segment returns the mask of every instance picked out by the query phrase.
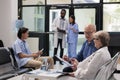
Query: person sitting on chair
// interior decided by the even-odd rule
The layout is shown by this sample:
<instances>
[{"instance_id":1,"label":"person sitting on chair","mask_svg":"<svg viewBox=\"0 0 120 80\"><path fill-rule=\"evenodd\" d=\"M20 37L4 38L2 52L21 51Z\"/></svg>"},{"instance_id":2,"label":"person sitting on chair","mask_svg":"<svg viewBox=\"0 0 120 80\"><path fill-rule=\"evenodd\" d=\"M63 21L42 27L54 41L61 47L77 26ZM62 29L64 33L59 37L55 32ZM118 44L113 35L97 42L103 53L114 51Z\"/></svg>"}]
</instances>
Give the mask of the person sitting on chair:
<instances>
[{"instance_id":1,"label":"person sitting on chair","mask_svg":"<svg viewBox=\"0 0 120 80\"><path fill-rule=\"evenodd\" d=\"M59 80L94 80L96 75L98 71L102 66L103 65L108 61L112 58L111 57L110 54L108 50L108 46L110 39L109 33L104 31L99 31L95 33L94 36L94 40L95 46L98 50L93 53L88 57L81 62L78 62L78 61L74 59L73 61L74 63L72 68L77 71L70 73L70 74L72 77L65 76L65 77L61 77ZM66 79L64 78L66 77L68 79Z\"/></svg>"},{"instance_id":2,"label":"person sitting on chair","mask_svg":"<svg viewBox=\"0 0 120 80\"><path fill-rule=\"evenodd\" d=\"M78 52L77 57L75 57L76 60L80 62L82 61L89 56L94 52L97 50L95 46L94 47L93 35L96 31L96 26L92 24L87 25L84 29L84 33L86 40L83 44L81 49L79 53ZM75 70L72 70L72 68L68 66L69 67L65 67L63 70L63 72L72 72ZM71 59L69 58L65 55L64 57L63 55L63 59L69 62L73 61L72 60L72 57Z\"/></svg>"},{"instance_id":3,"label":"person sitting on chair","mask_svg":"<svg viewBox=\"0 0 120 80\"><path fill-rule=\"evenodd\" d=\"M28 38L29 34L28 35L29 31L28 33L28 28L22 27L23 28L19 28L17 35L18 37L14 44L13 43L13 48L16 61L17 61L19 69L21 67L31 67L36 69L40 68L43 63L43 60L46 59L47 59L48 64L50 69L52 69L54 64L53 58L49 57L39 57L42 53L42 51L41 50L37 52L33 53L31 52L27 43L25 40Z\"/></svg>"}]
</instances>

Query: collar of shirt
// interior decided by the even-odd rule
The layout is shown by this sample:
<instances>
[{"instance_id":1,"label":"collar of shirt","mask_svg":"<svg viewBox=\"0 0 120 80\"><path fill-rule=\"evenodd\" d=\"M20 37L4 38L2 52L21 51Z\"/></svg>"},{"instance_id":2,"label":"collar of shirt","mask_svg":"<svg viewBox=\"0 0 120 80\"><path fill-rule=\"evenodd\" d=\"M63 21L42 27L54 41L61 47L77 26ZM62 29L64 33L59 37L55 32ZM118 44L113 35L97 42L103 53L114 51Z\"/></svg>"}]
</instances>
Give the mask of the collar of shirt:
<instances>
[{"instance_id":1,"label":"collar of shirt","mask_svg":"<svg viewBox=\"0 0 120 80\"><path fill-rule=\"evenodd\" d=\"M26 41L24 40L22 40L18 38L18 41L21 43L26 43Z\"/></svg>"},{"instance_id":2,"label":"collar of shirt","mask_svg":"<svg viewBox=\"0 0 120 80\"><path fill-rule=\"evenodd\" d=\"M88 45L94 45L94 41L92 39L90 42L86 41Z\"/></svg>"},{"instance_id":3,"label":"collar of shirt","mask_svg":"<svg viewBox=\"0 0 120 80\"><path fill-rule=\"evenodd\" d=\"M65 18L60 18L60 20L65 20Z\"/></svg>"}]
</instances>

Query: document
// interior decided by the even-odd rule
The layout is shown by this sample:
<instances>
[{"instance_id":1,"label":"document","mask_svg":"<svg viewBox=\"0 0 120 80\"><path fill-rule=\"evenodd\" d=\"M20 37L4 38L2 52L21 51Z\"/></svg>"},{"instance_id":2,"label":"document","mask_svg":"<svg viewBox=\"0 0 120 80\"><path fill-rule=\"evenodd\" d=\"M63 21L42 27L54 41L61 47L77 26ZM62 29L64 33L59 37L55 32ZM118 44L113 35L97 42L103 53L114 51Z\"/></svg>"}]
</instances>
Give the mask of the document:
<instances>
[{"instance_id":1,"label":"document","mask_svg":"<svg viewBox=\"0 0 120 80\"><path fill-rule=\"evenodd\" d=\"M51 71L47 70L49 71L45 71L43 70L38 69L36 70L35 70L25 73L30 76L30 75L33 76L45 77L54 78L58 78L62 76L69 75L69 73L67 72L63 72L54 70L54 69Z\"/></svg>"},{"instance_id":2,"label":"document","mask_svg":"<svg viewBox=\"0 0 120 80\"><path fill-rule=\"evenodd\" d=\"M56 58L57 58L68 66L72 66L73 65L63 59L56 55L55 54Z\"/></svg>"}]
</instances>

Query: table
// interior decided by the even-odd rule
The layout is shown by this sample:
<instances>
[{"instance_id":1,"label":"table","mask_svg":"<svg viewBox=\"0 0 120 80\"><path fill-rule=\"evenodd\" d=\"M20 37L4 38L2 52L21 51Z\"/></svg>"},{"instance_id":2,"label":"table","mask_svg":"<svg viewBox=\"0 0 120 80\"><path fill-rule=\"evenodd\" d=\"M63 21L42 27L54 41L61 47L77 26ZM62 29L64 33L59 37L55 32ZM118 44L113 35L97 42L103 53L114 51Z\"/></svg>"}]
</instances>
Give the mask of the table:
<instances>
[{"instance_id":1,"label":"table","mask_svg":"<svg viewBox=\"0 0 120 80\"><path fill-rule=\"evenodd\" d=\"M47 71L42 70L38 69L36 70L34 70L27 73L23 74L23 79L21 80L29 80L31 78L37 78L41 80L45 79L46 80L46 79L49 80L57 80L58 78L62 73L57 71L57 73L55 69Z\"/></svg>"}]
</instances>

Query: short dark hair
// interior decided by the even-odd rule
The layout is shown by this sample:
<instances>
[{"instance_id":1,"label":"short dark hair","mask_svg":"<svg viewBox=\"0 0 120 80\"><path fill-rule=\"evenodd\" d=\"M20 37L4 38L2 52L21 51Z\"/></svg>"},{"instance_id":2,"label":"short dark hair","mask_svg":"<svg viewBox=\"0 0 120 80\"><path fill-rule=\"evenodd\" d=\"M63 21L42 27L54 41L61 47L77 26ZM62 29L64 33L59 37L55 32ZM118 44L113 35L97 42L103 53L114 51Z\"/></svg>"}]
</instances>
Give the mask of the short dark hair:
<instances>
[{"instance_id":1,"label":"short dark hair","mask_svg":"<svg viewBox=\"0 0 120 80\"><path fill-rule=\"evenodd\" d=\"M61 12L64 11L66 15L66 10L64 9L62 9Z\"/></svg>"},{"instance_id":2,"label":"short dark hair","mask_svg":"<svg viewBox=\"0 0 120 80\"><path fill-rule=\"evenodd\" d=\"M19 28L17 35L20 40L21 38L23 33L26 33L29 29L24 27L20 27L22 28Z\"/></svg>"}]
</instances>

